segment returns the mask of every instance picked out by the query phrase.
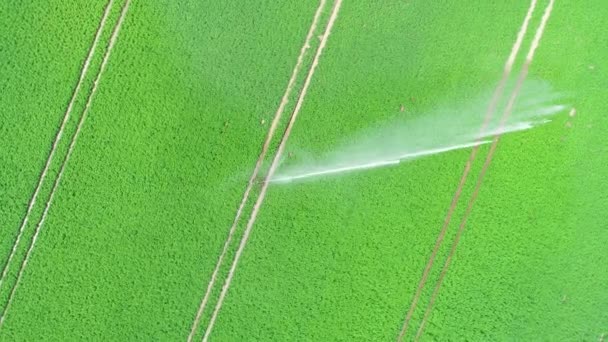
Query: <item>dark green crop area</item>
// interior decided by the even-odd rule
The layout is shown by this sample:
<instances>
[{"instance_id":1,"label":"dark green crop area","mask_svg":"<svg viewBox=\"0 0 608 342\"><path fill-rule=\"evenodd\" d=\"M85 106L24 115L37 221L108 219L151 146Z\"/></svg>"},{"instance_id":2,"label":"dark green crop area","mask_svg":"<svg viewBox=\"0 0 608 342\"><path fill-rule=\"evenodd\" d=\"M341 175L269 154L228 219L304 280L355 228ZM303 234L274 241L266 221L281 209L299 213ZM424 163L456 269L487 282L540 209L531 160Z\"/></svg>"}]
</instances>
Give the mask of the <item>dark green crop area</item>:
<instances>
[{"instance_id":1,"label":"dark green crop area","mask_svg":"<svg viewBox=\"0 0 608 342\"><path fill-rule=\"evenodd\" d=\"M153 1L131 0L124 22L92 98L92 103L16 292L0 326L0 340L101 341L186 341L202 298L319 2L315 1ZM502 136L423 332L422 341L536 341L596 341L608 336L608 139L608 45L605 41L608 13L604 0L557 0L530 70L529 79L545 81L562 94L567 108L541 127ZM386 167L283 184L271 183L211 335L211 341L391 341L397 338L471 150L461 149ZM332 153L377 126L423 118L436 111L469 103L494 90L531 1L370 1L344 0L287 145L283 166ZM6 262L108 1L11 1L0 2L0 267ZM0 294L0 310L5 308L19 269L62 164L125 0L115 0L64 134ZM481 147L404 339L414 340L489 149ZM334 1L328 0L263 169L269 166L319 42ZM202 338L261 184L256 184L194 340ZM539 0L512 74L518 74L548 0Z\"/></svg>"}]
</instances>

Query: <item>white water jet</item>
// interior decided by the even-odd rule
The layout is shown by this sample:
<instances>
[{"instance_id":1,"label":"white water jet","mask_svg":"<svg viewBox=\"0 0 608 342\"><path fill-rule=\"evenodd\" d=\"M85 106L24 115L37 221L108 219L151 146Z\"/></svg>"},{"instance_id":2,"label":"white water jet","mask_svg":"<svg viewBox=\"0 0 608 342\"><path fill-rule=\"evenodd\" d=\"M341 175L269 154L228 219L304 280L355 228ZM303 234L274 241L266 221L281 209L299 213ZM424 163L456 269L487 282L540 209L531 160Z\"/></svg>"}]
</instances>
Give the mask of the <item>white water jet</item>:
<instances>
[{"instance_id":1,"label":"white water jet","mask_svg":"<svg viewBox=\"0 0 608 342\"><path fill-rule=\"evenodd\" d=\"M334 151L319 158L301 159L287 162L269 182L284 183L311 178L395 165L405 161L489 143L493 136L528 130L551 121L547 117L566 110L567 106L550 102L561 100L564 96L553 91L546 82L532 80L527 82L513 111L507 121L502 121L504 103L499 104L492 118L480 133L480 128L484 120L485 108L488 102L488 96L480 96L476 100L456 106L452 105L421 115L408 114L407 118L388 122L384 125L361 134L356 138L337 147ZM504 93L509 94L509 86Z\"/></svg>"},{"instance_id":2,"label":"white water jet","mask_svg":"<svg viewBox=\"0 0 608 342\"><path fill-rule=\"evenodd\" d=\"M412 159L424 156L436 154L458 149L466 148L492 142L489 140L476 142L435 149L431 149L402 155L398 159L372 162L364 164L354 165L323 170L316 171L293 176L276 177L271 180L271 182L288 182L299 179L319 176L331 174L379 167L398 164L403 160Z\"/></svg>"}]
</instances>

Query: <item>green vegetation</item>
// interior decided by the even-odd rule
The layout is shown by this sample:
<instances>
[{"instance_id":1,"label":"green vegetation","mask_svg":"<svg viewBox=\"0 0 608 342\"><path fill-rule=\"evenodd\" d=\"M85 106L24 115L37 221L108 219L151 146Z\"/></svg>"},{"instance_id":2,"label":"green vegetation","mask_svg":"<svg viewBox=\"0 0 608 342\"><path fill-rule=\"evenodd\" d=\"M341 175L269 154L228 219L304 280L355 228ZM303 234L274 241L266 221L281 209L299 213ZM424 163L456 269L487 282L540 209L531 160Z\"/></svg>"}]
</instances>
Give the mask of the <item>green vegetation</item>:
<instances>
[{"instance_id":1,"label":"green vegetation","mask_svg":"<svg viewBox=\"0 0 608 342\"><path fill-rule=\"evenodd\" d=\"M2 337L12 340L45 335L49 339L179 339L187 335L204 287L213 267L272 115L277 106L317 4L305 3L298 5L262 1L248 4L200 2L153 4L135 0L131 7L72 157L2 332ZM103 9L100 5L93 16L84 48L90 40ZM35 182L33 177L21 186L25 204ZM73 64L78 65L87 53L83 47ZM61 102L67 102L70 90L68 86ZM17 229L18 219L5 227ZM46 146L38 146L41 156ZM65 109L59 106L57 116Z\"/></svg>"},{"instance_id":2,"label":"green vegetation","mask_svg":"<svg viewBox=\"0 0 608 342\"><path fill-rule=\"evenodd\" d=\"M132 1L131 6L31 258L0 333L2 340L185 340L263 142L319 2L268 1ZM606 228L608 200L608 103L604 98L608 77L608 47L603 41L608 12L602 1L558 0L528 77L545 80L568 96L564 100L577 111L571 116L564 112L542 127L502 137L423 335L424 340L595 340L608 331ZM461 150L384 168L287 184L271 185L211 336L213 340L393 340L397 337L470 152ZM345 1L286 148L285 164L328 153L363 131L396 119L421 117L436 109L464 103L495 87L530 2L526 0L500 3L472 1ZM63 1L12 3L0 3L0 59L6 62L0 68L0 261L8 255L107 2ZM0 288L2 308L69 144L124 1L115 1L63 138L9 275L10 282ZM481 148L405 340L415 336L488 150ZM209 319L253 204L249 202L196 336L199 341ZM319 41L315 37L265 164L272 158ZM517 73L548 0L539 1L513 74ZM333 0L328 1L315 36L323 32Z\"/></svg>"},{"instance_id":3,"label":"green vegetation","mask_svg":"<svg viewBox=\"0 0 608 342\"><path fill-rule=\"evenodd\" d=\"M552 339L591 339L599 337L607 323L604 285L608 274L597 269L604 258L601 246L608 238L600 208L607 205L603 155L598 154L605 145L602 127L606 127L599 90L602 50L581 49L601 37L591 23L565 36L561 27L573 27L571 14L580 18L588 11L559 1L532 67L531 76L548 80L558 89L572 94L568 99L578 110L574 119L561 114L550 125L503 138L443 287L425 335L426 339L467 338L474 340L534 339L540 335ZM296 337L313 340L335 339L346 340L392 340L398 333L463 169L469 151L459 151L385 169L272 187L216 328L217 340L231 340L246 336L260 340L288 340ZM422 115L439 106L459 103L495 85L528 5L528 1L501 4L408 2L397 5L346 3L289 145L296 154L321 155L370 126L401 115ZM407 340L414 337L485 154L485 149L471 176L449 233L415 315ZM546 2L540 2L530 26L531 38ZM526 52L531 39L527 38L522 49ZM405 114L399 112L400 103L407 108ZM583 160L596 167L584 167Z\"/></svg>"},{"instance_id":4,"label":"green vegetation","mask_svg":"<svg viewBox=\"0 0 608 342\"><path fill-rule=\"evenodd\" d=\"M103 10L104 4L87 1L71 1L68 5L61 1L49 1L42 3L34 1L5 1L0 4L0 15L3 19L0 23L0 57L2 61L0 83L0 162L0 253L0 259L4 264L4 255L8 254L34 188L47 157L53 140L71 96Z\"/></svg>"}]
</instances>

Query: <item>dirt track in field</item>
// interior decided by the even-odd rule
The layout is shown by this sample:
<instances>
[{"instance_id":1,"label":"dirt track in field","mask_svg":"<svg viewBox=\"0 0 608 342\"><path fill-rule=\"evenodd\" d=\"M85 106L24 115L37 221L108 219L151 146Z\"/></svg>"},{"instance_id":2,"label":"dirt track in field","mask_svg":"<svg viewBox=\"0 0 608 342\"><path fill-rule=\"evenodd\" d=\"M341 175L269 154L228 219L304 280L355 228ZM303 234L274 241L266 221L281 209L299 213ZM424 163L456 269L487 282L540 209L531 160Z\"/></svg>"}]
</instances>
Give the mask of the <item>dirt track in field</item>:
<instances>
[{"instance_id":1,"label":"dirt track in field","mask_svg":"<svg viewBox=\"0 0 608 342\"><path fill-rule=\"evenodd\" d=\"M441 271L440 276L437 282L417 333L415 340L419 340L423 333L426 323L428 320L442 283L465 228L469 216L472 210L475 201L478 196L483 180L497 147L501 135L497 134L494 139L476 183L475 188L468 203L457 233L448 256ZM546 8L540 25L537 30L523 66L514 89L501 119L501 127L503 126L511 114L517 98L525 80L528 74L529 68L533 60L535 52L543 35L546 25L549 19L553 8L554 0L550 0Z\"/></svg>"},{"instance_id":2,"label":"dirt track in field","mask_svg":"<svg viewBox=\"0 0 608 342\"><path fill-rule=\"evenodd\" d=\"M444 223L423 272L409 309L407 313L401 330L398 337L398 341L402 341L407 331L408 327L421 295L427 281L435 259L444 239L452 217L455 210L473 163L479 151L479 146L474 146L465 166L465 167L445 218ZM505 64L502 77L493 95L485 115L484 121L481 126L480 131L483 132L493 116L499 101L503 94L506 83L511 73L515 59L517 56L526 33L533 13L536 6L537 0L532 0L509 56Z\"/></svg>"},{"instance_id":3,"label":"dirt track in field","mask_svg":"<svg viewBox=\"0 0 608 342\"><path fill-rule=\"evenodd\" d=\"M269 181L273 176L277 168L281 156L284 150L289 136L297 118L318 63L321 55L331 33L331 30L337 18L341 6L342 0L335 0L331 15L324 33L321 37L321 41L317 50L293 112L289 122L268 172L265 178L258 198L254 206L250 217L237 250L225 282L222 288L218 302L215 307L209 324L202 341L207 341L211 333L218 315L230 286L237 266L243 251L245 247L262 204L270 182Z\"/></svg>"},{"instance_id":4,"label":"dirt track in field","mask_svg":"<svg viewBox=\"0 0 608 342\"><path fill-rule=\"evenodd\" d=\"M243 211L267 153L271 142L286 106L301 69L305 55L310 46L311 41L318 24L319 19L325 6L326 0L321 0L315 14L304 43L301 49L286 89L279 106L275 114L254 169L248 183L229 232L211 277L200 305L198 309L187 340L192 340L200 323L201 318L209 299L212 290L215 284L219 270L227 253Z\"/></svg>"},{"instance_id":5,"label":"dirt track in field","mask_svg":"<svg viewBox=\"0 0 608 342\"><path fill-rule=\"evenodd\" d=\"M113 48L115 44L122 25L130 4L131 0L126 0L116 24L113 29L107 48L102 60L101 66L93 83L93 87L89 95L84 109L81 115L76 131L73 136L66 154L62 163L58 174L55 180L50 194L45 206L41 219L37 224L30 245L20 266L15 283L12 288L9 294L6 305L0 317L0 330L2 327L13 300L14 295L18 288L24 272L33 251L41 229L44 224L53 200L55 194L60 184L65 168L74 149L80 132L85 121L100 80L105 69Z\"/></svg>"},{"instance_id":6,"label":"dirt track in field","mask_svg":"<svg viewBox=\"0 0 608 342\"><path fill-rule=\"evenodd\" d=\"M16 252L17 247L22 237L32 211L34 207L42 185L45 179L66 126L71 116L71 114L76 98L79 93L87 72L95 50L98 44L109 15L114 0L109 0L105 8L99 25L95 33L94 39L81 70L79 78L68 105L60 126L57 132L50 151L40 176L34 192L28 204L27 210L25 215L18 230L17 236L8 258L5 263L0 278L0 289L8 272L9 266Z\"/></svg>"}]
</instances>

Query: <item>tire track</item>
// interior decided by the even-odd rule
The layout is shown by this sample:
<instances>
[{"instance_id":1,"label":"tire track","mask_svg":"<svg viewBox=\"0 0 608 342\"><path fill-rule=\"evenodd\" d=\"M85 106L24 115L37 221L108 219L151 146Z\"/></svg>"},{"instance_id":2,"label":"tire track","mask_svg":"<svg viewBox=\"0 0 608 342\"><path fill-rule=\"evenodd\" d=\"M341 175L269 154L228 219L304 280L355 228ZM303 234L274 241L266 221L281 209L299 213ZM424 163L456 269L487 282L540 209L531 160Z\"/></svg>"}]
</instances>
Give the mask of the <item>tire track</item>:
<instances>
[{"instance_id":1,"label":"tire track","mask_svg":"<svg viewBox=\"0 0 608 342\"><path fill-rule=\"evenodd\" d=\"M410 322L424 288L437 254L441 246L447 232L452 217L455 210L473 163L478 153L480 146L478 145L473 148L465 166L463 173L451 202L442 227L426 265L408 311L397 340L402 341L407 331ZM505 64L502 77L499 82L496 88L486 112L485 117L480 129L482 134L492 118L512 70L513 65L527 31L528 26L537 3L537 0L531 0L531 2L510 54Z\"/></svg>"},{"instance_id":2,"label":"tire track","mask_svg":"<svg viewBox=\"0 0 608 342\"><path fill-rule=\"evenodd\" d=\"M415 340L419 340L423 333L427 322L440 289L442 283L465 228L468 217L472 210L475 201L478 196L484 177L491 162L501 136L500 133L495 136L481 171L478 177L474 191L468 203L458 231L448 256L441 271L439 278L432 294L431 299L424 314L423 319L416 335ZM500 127L503 127L511 113L518 95L528 74L529 68L533 60L535 52L542 38L547 23L550 17L555 0L551 0L547 6L530 48L514 89L501 119Z\"/></svg>"},{"instance_id":3,"label":"tire track","mask_svg":"<svg viewBox=\"0 0 608 342\"><path fill-rule=\"evenodd\" d=\"M331 33L331 30L337 18L341 6L342 0L335 0L332 12L325 30L308 73L289 122L268 172L265 178L258 198L255 203L250 217L235 255L230 269L215 307L209 324L204 334L203 341L207 341L211 333L218 315L230 286L237 266L243 251L246 245L256 219L266 194L270 180L276 171L281 156L285 148L287 141L298 115L309 87L323 50Z\"/></svg>"},{"instance_id":4,"label":"tire track","mask_svg":"<svg viewBox=\"0 0 608 342\"><path fill-rule=\"evenodd\" d=\"M35 204L43 183L45 179L62 136L68 121L69 121L76 98L79 93L83 83L95 50L98 44L113 4L113 0L109 0L106 5L100 22L95 33L93 42L89 49L87 56L84 63L76 86L73 92L67 108L60 126L57 132L50 151L40 176L34 192L30 200L24 217L18 230L17 236L7 259L3 267L2 273L0 277L0 290L7 275L10 264L16 253L17 248L20 242Z\"/></svg>"},{"instance_id":5,"label":"tire track","mask_svg":"<svg viewBox=\"0 0 608 342\"><path fill-rule=\"evenodd\" d=\"M46 219L55 194L59 185L67 164L76 144L77 139L85 121L101 77L106 66L122 25L130 4L131 0L126 0L116 24L113 29L111 37L106 49L100 68L94 81L92 89L89 95L84 109L82 113L76 130L73 136L66 154L63 160L58 174L53 184L51 192L47 201L41 218L37 224L27 252L18 272L17 279L11 290L6 304L0 317L0 330L2 327L13 300L15 293L19 286L25 269L30 258L41 229Z\"/></svg>"},{"instance_id":6,"label":"tire track","mask_svg":"<svg viewBox=\"0 0 608 342\"><path fill-rule=\"evenodd\" d=\"M227 237L207 287L203 298L200 304L189 335L187 341L192 341L200 322L203 313L205 309L214 286L219 272L230 245L251 191L258 175L281 117L285 109L301 68L306 52L310 47L310 43L315 31L323 9L327 0L321 0L315 13L304 43L301 49L284 94L273 120L252 174L249 181Z\"/></svg>"}]
</instances>

